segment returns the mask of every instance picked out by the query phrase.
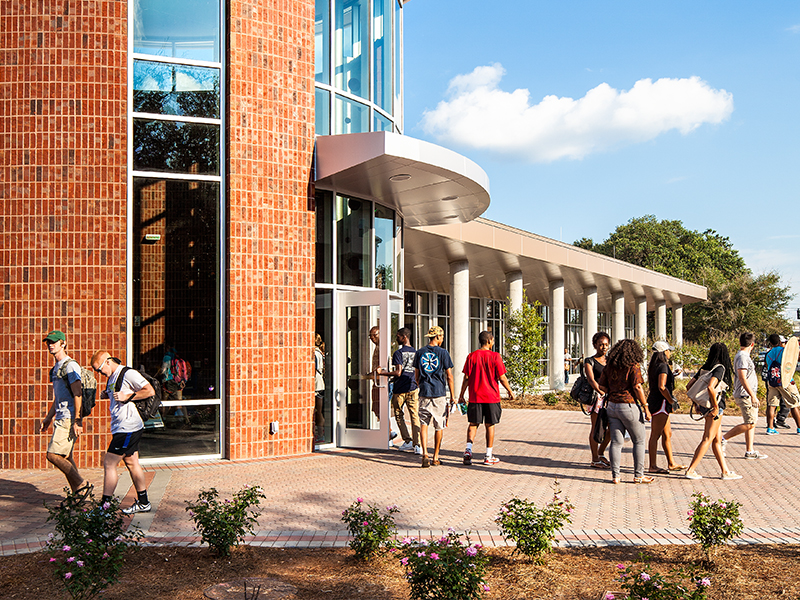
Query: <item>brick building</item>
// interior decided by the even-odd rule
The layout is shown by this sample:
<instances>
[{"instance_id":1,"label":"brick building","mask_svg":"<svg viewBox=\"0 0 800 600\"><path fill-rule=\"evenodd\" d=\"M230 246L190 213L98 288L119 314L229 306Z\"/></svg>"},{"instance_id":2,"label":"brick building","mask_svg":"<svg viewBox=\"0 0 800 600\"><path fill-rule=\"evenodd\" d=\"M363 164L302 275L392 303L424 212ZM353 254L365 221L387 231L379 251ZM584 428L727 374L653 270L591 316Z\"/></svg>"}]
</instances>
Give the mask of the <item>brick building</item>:
<instances>
[{"instance_id":1,"label":"brick building","mask_svg":"<svg viewBox=\"0 0 800 600\"><path fill-rule=\"evenodd\" d=\"M666 338L666 308L674 310L672 339L680 341L681 305L704 298L706 289L479 218L489 204L489 180L477 164L451 151L403 135L402 4L401 0L161 1L5 1L0 15L2 166L2 280L0 356L0 468L42 468L47 438L36 432L50 400L49 359L40 340L52 328L67 332L69 354L86 366L94 350L106 349L131 365L155 375L169 345L192 364L192 378L180 397L168 398L158 419L148 423L140 455L149 461L292 456L328 446L386 447L389 420L373 413L370 399L376 394L388 415L387 389L364 376L376 355L385 364L394 328L410 325L417 344L429 324L443 325L457 365L482 329L494 329L502 346L502 303L539 300L547 306L549 348L581 353L597 327L613 329L614 337L641 337L648 309L655 311L657 334ZM108 441L107 402L100 400L75 453L79 466L98 466ZM315 430L313 348L317 332L326 343L322 421ZM548 361L551 386L564 385L557 361ZM381 326L377 355L367 333L375 324Z\"/></svg>"}]
</instances>

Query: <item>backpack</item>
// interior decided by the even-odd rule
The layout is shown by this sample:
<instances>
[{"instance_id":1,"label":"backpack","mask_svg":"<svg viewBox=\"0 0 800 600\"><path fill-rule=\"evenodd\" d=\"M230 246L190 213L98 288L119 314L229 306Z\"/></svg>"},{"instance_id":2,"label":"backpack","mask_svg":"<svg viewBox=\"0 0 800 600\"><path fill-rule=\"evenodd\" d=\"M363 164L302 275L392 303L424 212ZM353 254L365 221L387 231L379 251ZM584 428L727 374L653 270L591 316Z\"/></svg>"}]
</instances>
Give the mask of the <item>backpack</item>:
<instances>
[{"instance_id":1,"label":"backpack","mask_svg":"<svg viewBox=\"0 0 800 600\"><path fill-rule=\"evenodd\" d=\"M156 395L145 398L132 400L137 409L143 421L148 421L156 416L162 400L162 391L160 383L150 375L137 371L154 389ZM120 392L124 378L126 372L133 369L124 366L115 384L115 391Z\"/></svg>"},{"instance_id":2,"label":"backpack","mask_svg":"<svg viewBox=\"0 0 800 600\"><path fill-rule=\"evenodd\" d=\"M767 376L765 380L768 385L772 387L782 387L781 370L781 361L772 360L768 368L767 372Z\"/></svg>"},{"instance_id":3,"label":"backpack","mask_svg":"<svg viewBox=\"0 0 800 600\"><path fill-rule=\"evenodd\" d=\"M91 412L95 405L96 401L97 382L91 370L86 367L80 367L82 392L81 411L79 418L83 418L91 414ZM76 359L70 359L63 364L56 374L57 377L63 380L69 390L70 384L66 373L66 369L69 364L73 362L77 363Z\"/></svg>"},{"instance_id":4,"label":"backpack","mask_svg":"<svg viewBox=\"0 0 800 600\"><path fill-rule=\"evenodd\" d=\"M170 371L172 376L172 380L183 389L191 377L192 371L191 363L177 356L175 356L170 363Z\"/></svg>"}]
</instances>

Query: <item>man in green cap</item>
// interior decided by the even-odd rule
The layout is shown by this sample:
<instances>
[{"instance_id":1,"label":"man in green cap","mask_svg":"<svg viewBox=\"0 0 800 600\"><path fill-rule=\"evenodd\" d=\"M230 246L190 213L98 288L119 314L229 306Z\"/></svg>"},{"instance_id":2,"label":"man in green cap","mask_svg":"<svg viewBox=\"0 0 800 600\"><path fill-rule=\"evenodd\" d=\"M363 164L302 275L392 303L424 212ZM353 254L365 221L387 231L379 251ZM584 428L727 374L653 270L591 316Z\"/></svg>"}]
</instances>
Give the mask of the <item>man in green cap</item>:
<instances>
[{"instance_id":1,"label":"man in green cap","mask_svg":"<svg viewBox=\"0 0 800 600\"><path fill-rule=\"evenodd\" d=\"M82 477L73 458L74 443L82 432L81 406L82 396L81 370L79 364L66 354L66 336L62 331L53 330L42 340L56 363L49 373L50 380L53 386L54 400L40 427L40 433L45 432L53 421L53 433L48 446L46 457L48 461L64 473L73 492L84 489L90 490L91 484Z\"/></svg>"}]
</instances>

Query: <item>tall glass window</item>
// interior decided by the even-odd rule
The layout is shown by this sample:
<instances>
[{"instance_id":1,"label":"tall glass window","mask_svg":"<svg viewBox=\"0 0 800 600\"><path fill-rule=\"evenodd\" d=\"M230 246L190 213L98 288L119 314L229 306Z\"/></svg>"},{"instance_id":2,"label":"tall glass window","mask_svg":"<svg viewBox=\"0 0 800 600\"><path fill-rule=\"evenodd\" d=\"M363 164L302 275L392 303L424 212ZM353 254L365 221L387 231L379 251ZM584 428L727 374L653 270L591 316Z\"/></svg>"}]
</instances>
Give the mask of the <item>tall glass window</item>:
<instances>
[{"instance_id":1,"label":"tall glass window","mask_svg":"<svg viewBox=\"0 0 800 600\"><path fill-rule=\"evenodd\" d=\"M334 121L333 125L335 134L362 133L369 131L369 107L364 104L338 96L336 96L334 103Z\"/></svg>"},{"instance_id":2,"label":"tall glass window","mask_svg":"<svg viewBox=\"0 0 800 600\"><path fill-rule=\"evenodd\" d=\"M579 309L565 309L565 346L571 360L570 365L570 373L578 372L579 368L579 360L583 353L583 311Z\"/></svg>"},{"instance_id":3,"label":"tall glass window","mask_svg":"<svg viewBox=\"0 0 800 600\"><path fill-rule=\"evenodd\" d=\"M337 279L340 284L364 287L371 287L371 203L363 200L337 195L336 200L337 270Z\"/></svg>"},{"instance_id":4,"label":"tall glass window","mask_svg":"<svg viewBox=\"0 0 800 600\"><path fill-rule=\"evenodd\" d=\"M315 5L315 81L326 84L330 83L330 9L329 0L316 0Z\"/></svg>"},{"instance_id":5,"label":"tall glass window","mask_svg":"<svg viewBox=\"0 0 800 600\"><path fill-rule=\"evenodd\" d=\"M332 193L325 191L316 191L316 198L316 276L315 283L333 283L333 258L334 254L333 239L333 210Z\"/></svg>"},{"instance_id":6,"label":"tall glass window","mask_svg":"<svg viewBox=\"0 0 800 600\"><path fill-rule=\"evenodd\" d=\"M335 0L334 65L334 84L337 88L363 98L369 99L369 63L367 42L369 38L368 15L369 2L365 0Z\"/></svg>"},{"instance_id":7,"label":"tall glass window","mask_svg":"<svg viewBox=\"0 0 800 600\"><path fill-rule=\"evenodd\" d=\"M636 339L635 332L635 324L636 314L625 314L625 339Z\"/></svg>"},{"instance_id":8,"label":"tall glass window","mask_svg":"<svg viewBox=\"0 0 800 600\"><path fill-rule=\"evenodd\" d=\"M406 291L404 295L405 306L404 310L405 326L412 331L411 345L418 349L427 344L427 339L425 336L428 332L432 323L432 319L430 311L430 293L426 292L422 292Z\"/></svg>"},{"instance_id":9,"label":"tall glass window","mask_svg":"<svg viewBox=\"0 0 800 600\"><path fill-rule=\"evenodd\" d=\"M443 347L450 348L450 299L449 295L443 294L436 294L436 324L444 330L444 338Z\"/></svg>"},{"instance_id":10,"label":"tall glass window","mask_svg":"<svg viewBox=\"0 0 800 600\"><path fill-rule=\"evenodd\" d=\"M220 62L220 0L171 0L167 2L160 0L135 0L133 4L133 34L134 52L178 59L186 59L215 62Z\"/></svg>"},{"instance_id":11,"label":"tall glass window","mask_svg":"<svg viewBox=\"0 0 800 600\"><path fill-rule=\"evenodd\" d=\"M133 48L133 69L128 77L133 99L129 113L132 148L129 194L133 215L129 240L132 245L132 364L159 378L165 397L157 418L146 423L141 448L141 458L164 458L186 456L217 456L221 455L222 375L221 341L224 337L220 300L224 260L221 239L223 202L222 169L223 161L222 129L223 73L219 0L134 0L129 6ZM190 364L192 374L184 385L174 383L171 367L176 356Z\"/></svg>"},{"instance_id":12,"label":"tall glass window","mask_svg":"<svg viewBox=\"0 0 800 600\"><path fill-rule=\"evenodd\" d=\"M397 0L373 0L373 90L373 102L382 109L391 112L392 93L392 3Z\"/></svg>"},{"instance_id":13,"label":"tall glass window","mask_svg":"<svg viewBox=\"0 0 800 600\"><path fill-rule=\"evenodd\" d=\"M396 277L397 269L394 262L395 254L394 242L395 230L395 211L376 204L374 225L375 237L375 287L381 289L396 290Z\"/></svg>"}]
</instances>

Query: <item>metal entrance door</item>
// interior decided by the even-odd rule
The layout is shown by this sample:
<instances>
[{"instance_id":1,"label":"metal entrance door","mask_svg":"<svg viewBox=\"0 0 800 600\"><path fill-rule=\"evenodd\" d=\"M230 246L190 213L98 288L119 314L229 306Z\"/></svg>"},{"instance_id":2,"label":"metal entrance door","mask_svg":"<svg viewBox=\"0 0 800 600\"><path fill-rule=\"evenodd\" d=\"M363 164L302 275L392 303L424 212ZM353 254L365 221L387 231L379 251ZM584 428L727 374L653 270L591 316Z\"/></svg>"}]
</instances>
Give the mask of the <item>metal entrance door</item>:
<instances>
[{"instance_id":1,"label":"metal entrance door","mask_svg":"<svg viewBox=\"0 0 800 600\"><path fill-rule=\"evenodd\" d=\"M387 378L371 374L378 368L387 369L392 351L390 341L399 325L400 311L390 308L395 302L390 300L389 291L379 290L361 292L340 292L337 313L337 383L335 391L335 402L337 410L337 433L338 445L345 447L386 449L388 444L390 429L390 411Z\"/></svg>"}]
</instances>

